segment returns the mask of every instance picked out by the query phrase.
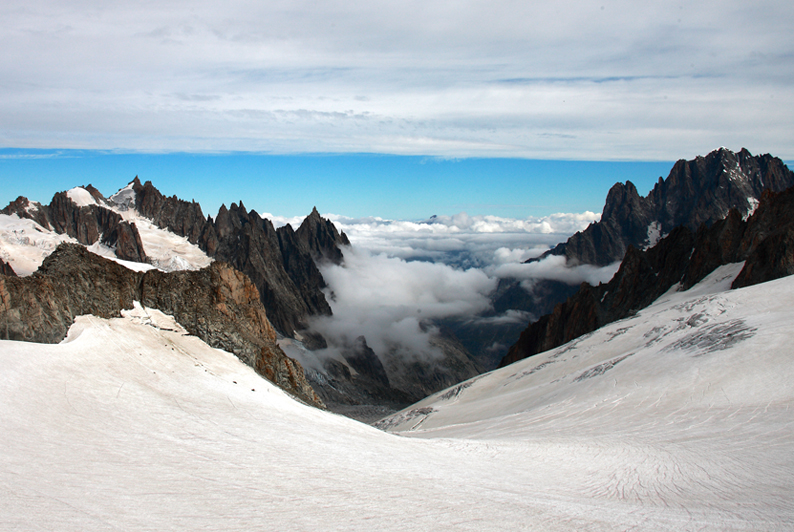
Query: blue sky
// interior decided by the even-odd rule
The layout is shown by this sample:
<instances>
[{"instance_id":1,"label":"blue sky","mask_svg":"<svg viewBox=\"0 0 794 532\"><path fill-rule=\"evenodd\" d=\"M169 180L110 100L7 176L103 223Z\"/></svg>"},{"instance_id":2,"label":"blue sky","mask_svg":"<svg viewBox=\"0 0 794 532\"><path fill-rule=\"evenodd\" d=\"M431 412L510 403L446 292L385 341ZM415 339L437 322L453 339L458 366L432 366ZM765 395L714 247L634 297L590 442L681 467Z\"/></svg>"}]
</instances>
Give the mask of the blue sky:
<instances>
[{"instance_id":1,"label":"blue sky","mask_svg":"<svg viewBox=\"0 0 794 532\"><path fill-rule=\"evenodd\" d=\"M435 214L448 215L464 212L473 215L490 214L513 218L548 215L559 212L601 211L608 188L617 181L631 180L646 194L660 176L666 177L673 162L605 162L555 161L497 158L442 159L432 157L358 154L324 155L200 154L121 154L92 151L0 150L0 175L4 184L0 192L0 202L3 206L20 195L48 204L54 192L91 183L107 196L126 185L137 174L142 181L150 180L165 194L199 202L206 214L214 215L222 203L243 201L247 208L287 217L308 214L315 205L322 213L333 213L353 217L378 216L391 219L425 219Z\"/></svg>"},{"instance_id":2,"label":"blue sky","mask_svg":"<svg viewBox=\"0 0 794 532\"><path fill-rule=\"evenodd\" d=\"M249 207L291 217L316 205L322 212L409 218L462 211L520 217L559 211L600 210L607 190L614 181L632 179L643 192L678 159L703 155L721 146L794 160L794 3L780 0L704 0L697 2L606 0L561 0L525 2L511 0L405 1L291 0L166 0L154 3L44 0L10 0L0 3L0 127L2 204L21 193L47 202L53 192L90 181L107 194L138 173L168 193L199 200L212 214L220 203L244 199Z\"/></svg>"}]
</instances>

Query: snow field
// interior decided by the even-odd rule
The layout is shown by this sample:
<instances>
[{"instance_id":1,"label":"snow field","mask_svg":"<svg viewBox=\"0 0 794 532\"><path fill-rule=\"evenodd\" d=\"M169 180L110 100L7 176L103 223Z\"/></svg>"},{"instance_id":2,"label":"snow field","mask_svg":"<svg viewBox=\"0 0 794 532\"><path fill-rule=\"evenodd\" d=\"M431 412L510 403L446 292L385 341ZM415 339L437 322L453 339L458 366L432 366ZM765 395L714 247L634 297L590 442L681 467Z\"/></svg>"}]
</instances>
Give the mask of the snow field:
<instances>
[{"instance_id":1,"label":"snow field","mask_svg":"<svg viewBox=\"0 0 794 532\"><path fill-rule=\"evenodd\" d=\"M114 201L119 201L118 205L102 205L121 215L124 220L135 224L141 237L145 252L151 264L136 263L118 259L115 255L115 249L97 242L87 248L92 252L115 261L134 271L144 271L155 268L165 271L197 270L207 266L213 261L198 246L191 243L185 238L157 226L134 210L134 193L129 185L110 198ZM74 238L51 231L28 219L21 219L16 215L0 215L0 258L11 265L17 275L26 276L34 272L48 255L62 242L78 243ZM79 206L98 205L87 190L81 187L76 187L67 191L68 197Z\"/></svg>"},{"instance_id":2,"label":"snow field","mask_svg":"<svg viewBox=\"0 0 794 532\"><path fill-rule=\"evenodd\" d=\"M670 292L652 307L561 348L512 365L426 399L392 418L394 435L296 402L230 355L187 335L169 316L137 306L117 320L79 317L62 345L45 345L0 341L0 529L17 530L661 530L782 530L794 522L794 415L792 411L791 302L794 297L794 277L732 292L722 292L739 266L722 268L689 292Z\"/></svg>"}]
</instances>

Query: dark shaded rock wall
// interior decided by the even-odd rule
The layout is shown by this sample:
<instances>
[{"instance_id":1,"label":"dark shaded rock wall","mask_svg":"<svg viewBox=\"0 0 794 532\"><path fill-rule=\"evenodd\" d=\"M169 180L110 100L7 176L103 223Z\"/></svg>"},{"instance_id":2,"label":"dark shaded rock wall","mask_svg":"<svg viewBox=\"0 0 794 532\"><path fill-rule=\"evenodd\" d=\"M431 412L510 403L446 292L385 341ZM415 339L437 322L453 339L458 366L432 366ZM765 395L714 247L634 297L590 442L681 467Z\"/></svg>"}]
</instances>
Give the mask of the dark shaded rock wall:
<instances>
[{"instance_id":1,"label":"dark shaded rock wall","mask_svg":"<svg viewBox=\"0 0 794 532\"><path fill-rule=\"evenodd\" d=\"M604 266L622 259L629 245L643 249L648 243L648 225L657 221L662 234L667 234L681 224L694 232L703 224L709 225L727 216L731 209L736 209L743 216L752 210L752 202L760 199L764 190L781 191L794 185L794 175L781 160L770 155L753 156L744 148L738 154L722 148L690 161L680 160L676 162L667 179L658 181L647 197L640 197L632 182L616 183L609 192L600 221L577 233L545 254L565 255L572 264L584 263Z\"/></svg>"},{"instance_id":2,"label":"dark shaded rock wall","mask_svg":"<svg viewBox=\"0 0 794 532\"><path fill-rule=\"evenodd\" d=\"M16 274L11 266L3 261L4 260L0 259L0 274L8 276L16 276Z\"/></svg>"},{"instance_id":3,"label":"dark shaded rock wall","mask_svg":"<svg viewBox=\"0 0 794 532\"><path fill-rule=\"evenodd\" d=\"M204 217L198 204L164 196L148 181L142 185L137 179L133 182L138 212L162 228L167 229L195 243L215 260L226 261L250 277L257 287L271 321L278 331L289 337L306 328L307 317L331 314L331 309L322 290L326 286L315 261L329 260L339 263L342 258L341 246L350 245L347 236L338 233L331 221L322 219L315 208L296 232L289 225L276 229L270 221L262 218L255 210L247 211L242 202L221 207L215 219Z\"/></svg>"},{"instance_id":4,"label":"dark shaded rock wall","mask_svg":"<svg viewBox=\"0 0 794 532\"><path fill-rule=\"evenodd\" d=\"M594 287L584 284L577 293L555 307L553 312L530 324L500 363L500 367L558 346L645 307L678 283L683 290L692 287L721 265L745 261L744 267L732 284L733 289L776 279L794 273L794 187L782 192L765 192L755 213L745 221L737 210L730 211L726 217L709 226L702 224L695 233L684 226L678 226L655 246L645 251L629 246L619 270L608 283Z\"/></svg>"}]
</instances>

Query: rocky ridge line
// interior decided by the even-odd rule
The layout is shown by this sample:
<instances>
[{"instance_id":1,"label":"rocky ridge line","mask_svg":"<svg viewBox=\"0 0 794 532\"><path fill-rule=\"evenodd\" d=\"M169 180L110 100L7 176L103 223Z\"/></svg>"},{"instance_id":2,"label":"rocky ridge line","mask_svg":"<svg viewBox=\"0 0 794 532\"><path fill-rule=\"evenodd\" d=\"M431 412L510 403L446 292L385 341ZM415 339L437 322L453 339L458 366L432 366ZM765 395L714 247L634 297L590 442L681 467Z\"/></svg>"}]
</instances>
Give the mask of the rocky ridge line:
<instances>
[{"instance_id":1,"label":"rocky ridge line","mask_svg":"<svg viewBox=\"0 0 794 532\"><path fill-rule=\"evenodd\" d=\"M632 182L617 183L609 191L600 221L577 233L536 260L552 255L564 255L570 264L590 264L604 266L622 259L629 246L642 249L656 243L648 240L653 229L660 235L669 234L675 227L682 226L696 232L702 223L709 224L725 217L732 208L738 210L742 216L748 216L765 190L782 191L794 185L794 173L778 158L768 155L754 156L744 148L735 153L725 148L720 148L703 157L677 161L666 180L661 178L646 197L641 197Z\"/></svg>"},{"instance_id":2,"label":"rocky ridge line","mask_svg":"<svg viewBox=\"0 0 794 532\"><path fill-rule=\"evenodd\" d=\"M794 186L782 192L765 191L755 212L745 221L738 210L732 209L725 218L709 226L703 223L695 233L685 226L678 226L655 246L644 251L629 245L619 270L609 282L595 287L583 283L577 293L555 307L553 312L530 324L500 363L500 367L559 346L609 323L626 317L650 304L679 282L682 291L692 287L721 265L745 261L745 265L732 284L732 288L748 286L794 274Z\"/></svg>"},{"instance_id":3,"label":"rocky ridge line","mask_svg":"<svg viewBox=\"0 0 794 532\"><path fill-rule=\"evenodd\" d=\"M60 234L66 234L87 246L99 242L115 249L116 256L121 259L136 262L148 262L143 246L140 235L135 224L124 220L119 214L110 209L108 201L93 186L87 185L86 189L97 202L96 205L79 206L70 199L67 192L59 192L54 195L50 204L45 206L21 196L0 211L0 213L7 215L15 214L21 218L28 218L45 228Z\"/></svg>"},{"instance_id":4,"label":"rocky ridge line","mask_svg":"<svg viewBox=\"0 0 794 532\"><path fill-rule=\"evenodd\" d=\"M187 238L214 259L228 262L250 277L260 292L262 301L274 326L284 335L290 337L305 330L309 316L330 315L331 309L322 290L326 285L315 261L329 260L338 263L342 260L342 247L351 245L345 234L339 233L331 222L321 218L315 207L296 232L289 224L276 229L270 220L264 219L254 210L247 211L243 203L232 203L229 209L223 204L215 218L204 218L199 203L182 201L175 196L165 197L148 181L142 185L136 176L132 184L136 199L135 206L139 213L160 227ZM307 337L311 347L325 347L324 339L315 337Z\"/></svg>"},{"instance_id":5,"label":"rocky ridge line","mask_svg":"<svg viewBox=\"0 0 794 532\"><path fill-rule=\"evenodd\" d=\"M93 254L78 244L61 244L32 275L23 278L0 276L0 338L45 343L58 343L63 339L77 315L90 314L104 318L119 317L121 310L133 308L133 300L173 316L189 333L198 337L211 346L231 352L262 375L283 389L309 404L322 406L322 402L308 383L300 364L286 356L276 343L276 333L269 321L256 288L246 276L225 263L215 262L203 270L165 273L157 270L134 272L112 261Z\"/></svg>"}]
</instances>

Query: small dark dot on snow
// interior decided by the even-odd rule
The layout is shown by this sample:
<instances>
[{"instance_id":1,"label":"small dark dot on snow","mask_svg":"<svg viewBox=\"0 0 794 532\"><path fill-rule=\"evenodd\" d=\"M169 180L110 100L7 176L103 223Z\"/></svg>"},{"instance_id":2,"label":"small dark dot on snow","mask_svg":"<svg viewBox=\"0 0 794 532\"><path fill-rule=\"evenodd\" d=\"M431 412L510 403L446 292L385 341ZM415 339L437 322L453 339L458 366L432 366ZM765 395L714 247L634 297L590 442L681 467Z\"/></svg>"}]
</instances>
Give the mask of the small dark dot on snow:
<instances>
[{"instance_id":1,"label":"small dark dot on snow","mask_svg":"<svg viewBox=\"0 0 794 532\"><path fill-rule=\"evenodd\" d=\"M252 388L251 391L255 391L256 390Z\"/></svg>"},{"instance_id":2,"label":"small dark dot on snow","mask_svg":"<svg viewBox=\"0 0 794 532\"><path fill-rule=\"evenodd\" d=\"M235 384L237 384L237 382L235 381L232 382Z\"/></svg>"}]
</instances>

